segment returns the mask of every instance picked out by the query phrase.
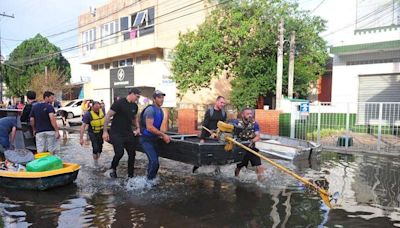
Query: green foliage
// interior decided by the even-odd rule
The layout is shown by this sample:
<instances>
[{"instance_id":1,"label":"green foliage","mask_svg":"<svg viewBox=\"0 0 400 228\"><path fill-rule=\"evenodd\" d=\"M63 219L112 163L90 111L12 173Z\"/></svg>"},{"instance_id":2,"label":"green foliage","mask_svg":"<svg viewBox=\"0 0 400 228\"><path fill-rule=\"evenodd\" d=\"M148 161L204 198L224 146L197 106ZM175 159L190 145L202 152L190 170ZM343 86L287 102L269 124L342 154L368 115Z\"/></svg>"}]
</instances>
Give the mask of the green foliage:
<instances>
[{"instance_id":1,"label":"green foliage","mask_svg":"<svg viewBox=\"0 0 400 228\"><path fill-rule=\"evenodd\" d=\"M335 129L325 128L320 130L320 135L321 139L327 138L329 137L333 137L342 135L346 133L346 131L343 127L343 129ZM307 140L313 140L317 139L318 133L316 129L315 131L314 131L307 133Z\"/></svg>"},{"instance_id":2,"label":"green foliage","mask_svg":"<svg viewBox=\"0 0 400 228\"><path fill-rule=\"evenodd\" d=\"M70 63L62 56L60 48L50 43L47 38L46 38L38 34L34 37L23 42L17 47L13 51L10 55L9 59L5 62L3 70L4 74L4 80L7 86L7 96L20 96L24 95L31 81L32 76L42 73L43 74L47 65L48 71L56 71L61 72L65 76L67 81L70 77Z\"/></svg>"},{"instance_id":3,"label":"green foliage","mask_svg":"<svg viewBox=\"0 0 400 228\"><path fill-rule=\"evenodd\" d=\"M260 95L274 94L275 90L278 26L281 19L285 20L285 39L289 39L291 31L296 31L296 46L294 90L297 97L307 96L310 82L315 81L318 75L323 73L327 58L326 43L318 34L325 30L325 23L321 18L310 16L308 12L299 11L297 4L289 3L283 0L266 1L262 0L243 1L235 0L221 5L215 9L202 25L195 31L191 31L180 36L180 41L174 51L175 58L172 64L173 78L177 84L180 92L184 93L189 90L196 91L210 86L211 79L223 76L232 78L231 82L232 86L231 99L233 105L239 108L246 106L254 107L257 99ZM284 56L284 77L283 92L287 93L287 76L288 56ZM289 45L285 42L284 52L289 53Z\"/></svg>"}]
</instances>

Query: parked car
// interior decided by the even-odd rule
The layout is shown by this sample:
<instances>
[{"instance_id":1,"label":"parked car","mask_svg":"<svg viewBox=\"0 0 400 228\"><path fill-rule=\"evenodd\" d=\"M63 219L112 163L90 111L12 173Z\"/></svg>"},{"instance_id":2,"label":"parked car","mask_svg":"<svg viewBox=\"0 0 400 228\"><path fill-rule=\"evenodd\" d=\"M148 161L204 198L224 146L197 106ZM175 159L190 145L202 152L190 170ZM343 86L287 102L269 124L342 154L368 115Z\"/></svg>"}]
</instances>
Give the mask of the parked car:
<instances>
[{"instance_id":1,"label":"parked car","mask_svg":"<svg viewBox=\"0 0 400 228\"><path fill-rule=\"evenodd\" d=\"M83 100L84 99L75 99L77 100L73 100L65 105L65 106L58 109L57 111L57 115L60 116L66 116L68 120L77 116L81 116L82 115L82 111L81 107Z\"/></svg>"}]
</instances>

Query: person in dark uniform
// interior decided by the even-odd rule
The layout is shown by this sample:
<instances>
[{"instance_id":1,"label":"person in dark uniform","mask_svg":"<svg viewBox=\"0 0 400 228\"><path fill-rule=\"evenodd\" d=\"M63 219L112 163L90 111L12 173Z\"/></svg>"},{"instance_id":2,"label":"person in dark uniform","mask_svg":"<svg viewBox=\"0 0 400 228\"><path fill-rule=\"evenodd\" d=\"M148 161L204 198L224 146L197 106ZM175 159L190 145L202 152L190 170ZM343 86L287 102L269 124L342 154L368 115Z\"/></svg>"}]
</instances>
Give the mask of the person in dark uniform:
<instances>
[{"instance_id":1,"label":"person in dark uniform","mask_svg":"<svg viewBox=\"0 0 400 228\"><path fill-rule=\"evenodd\" d=\"M242 110L240 119L232 120L231 123L235 125L235 135L242 141L250 141L248 147L258 152L258 149L254 147L256 142L261 140L259 130L259 125L254 119L253 109L246 108ZM250 162L253 167L256 167L256 172L258 180L260 181L264 179L262 175L266 169L261 165L261 159L257 156L250 152L246 151L246 152L241 163L237 164L237 166L234 173L236 177L239 176L240 171L242 167L247 167L249 162Z\"/></svg>"},{"instance_id":2,"label":"person in dark uniform","mask_svg":"<svg viewBox=\"0 0 400 228\"><path fill-rule=\"evenodd\" d=\"M138 107L136 103L140 96L141 92L136 87L129 90L127 97L118 100L113 103L105 118L103 130L103 140L107 141L111 141L115 154L111 164L111 168L104 173L108 177L116 178L117 176L116 170L120 160L123 156L125 148L128 154L128 179L134 176L134 166L136 150L138 144L138 140L136 136L140 134L138 113ZM107 128L110 121L112 116L113 117L109 135Z\"/></svg>"},{"instance_id":3,"label":"person in dark uniform","mask_svg":"<svg viewBox=\"0 0 400 228\"><path fill-rule=\"evenodd\" d=\"M226 113L224 109L225 105L225 98L222 96L218 96L216 100L216 102L214 106L210 108L206 111L204 119L202 125L210 130L216 130L218 121L226 121L227 117ZM210 137L210 133L206 130L202 129L200 137L200 143L204 143L205 142L205 138Z\"/></svg>"}]
</instances>

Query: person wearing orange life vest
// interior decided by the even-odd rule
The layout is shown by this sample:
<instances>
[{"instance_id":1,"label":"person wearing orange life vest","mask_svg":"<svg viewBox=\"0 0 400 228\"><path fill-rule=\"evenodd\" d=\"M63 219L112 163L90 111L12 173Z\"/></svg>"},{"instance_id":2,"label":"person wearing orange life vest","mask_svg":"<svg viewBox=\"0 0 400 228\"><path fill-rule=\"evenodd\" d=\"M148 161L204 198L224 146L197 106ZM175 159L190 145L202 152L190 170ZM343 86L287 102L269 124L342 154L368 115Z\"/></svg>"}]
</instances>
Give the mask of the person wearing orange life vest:
<instances>
[{"instance_id":1,"label":"person wearing orange life vest","mask_svg":"<svg viewBox=\"0 0 400 228\"><path fill-rule=\"evenodd\" d=\"M103 133L103 127L105 119L105 113L103 109L102 110L101 105L98 101L94 101L92 106L90 110L85 113L82 119L82 124L80 130L80 144L83 145L84 143L83 134L87 127L88 129L88 135L92 144L93 152L93 158L96 163L99 158L102 151L103 143L104 142L102 137Z\"/></svg>"}]
</instances>

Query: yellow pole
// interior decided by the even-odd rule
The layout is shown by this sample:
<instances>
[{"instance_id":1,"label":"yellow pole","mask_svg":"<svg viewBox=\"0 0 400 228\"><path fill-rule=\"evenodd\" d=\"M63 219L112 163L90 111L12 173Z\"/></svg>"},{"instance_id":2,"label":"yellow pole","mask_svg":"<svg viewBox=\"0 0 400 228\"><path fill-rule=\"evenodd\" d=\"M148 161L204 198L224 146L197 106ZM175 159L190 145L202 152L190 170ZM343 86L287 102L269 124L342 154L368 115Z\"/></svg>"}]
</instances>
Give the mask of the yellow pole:
<instances>
[{"instance_id":1,"label":"yellow pole","mask_svg":"<svg viewBox=\"0 0 400 228\"><path fill-rule=\"evenodd\" d=\"M272 165L290 175L305 184L312 187L315 190L319 192L321 197L324 202L329 208L333 208L331 204L330 203L329 197L329 193L325 190L312 183L306 179L291 171L285 167L260 154L248 147L238 142L234 139L230 137L226 137L225 139L252 153L268 162Z\"/></svg>"}]
</instances>

